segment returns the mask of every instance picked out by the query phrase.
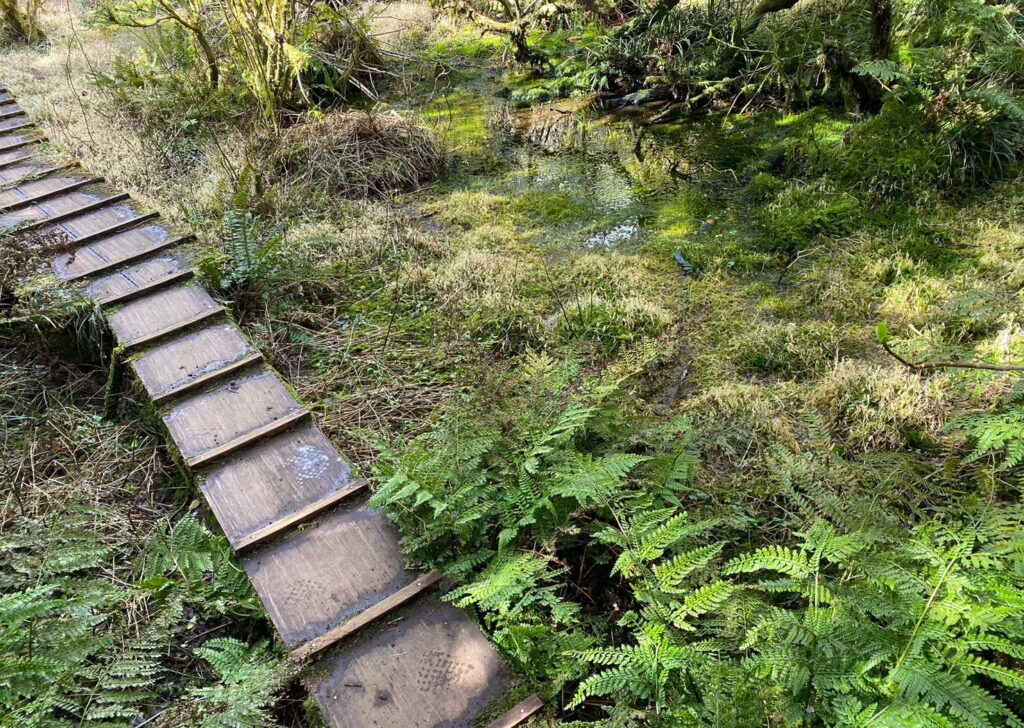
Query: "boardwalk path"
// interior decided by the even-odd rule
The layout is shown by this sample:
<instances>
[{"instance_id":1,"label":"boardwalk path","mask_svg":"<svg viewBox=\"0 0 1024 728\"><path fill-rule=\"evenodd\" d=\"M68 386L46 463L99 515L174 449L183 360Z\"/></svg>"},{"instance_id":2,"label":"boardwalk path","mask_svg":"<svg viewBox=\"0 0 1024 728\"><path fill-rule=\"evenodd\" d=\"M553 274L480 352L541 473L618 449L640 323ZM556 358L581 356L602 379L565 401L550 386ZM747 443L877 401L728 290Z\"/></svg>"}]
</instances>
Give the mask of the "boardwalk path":
<instances>
[{"instance_id":1,"label":"boardwalk path","mask_svg":"<svg viewBox=\"0 0 1024 728\"><path fill-rule=\"evenodd\" d=\"M51 262L57 276L99 304L135 375L158 408L170 435L242 563L281 638L298 662L309 663L304 678L330 726L337 728L421 728L474 726L497 705L508 704L516 688L508 668L467 615L437 598L438 573L417 573L406 569L396 531L379 513L365 507L367 488L226 313L193 278L189 261L178 245L188 239L80 169L59 166L39 147L42 137L6 89L0 90L0 233L64 241L67 251ZM542 707L532 696L489 725L493 728L518 726Z\"/></svg>"}]
</instances>

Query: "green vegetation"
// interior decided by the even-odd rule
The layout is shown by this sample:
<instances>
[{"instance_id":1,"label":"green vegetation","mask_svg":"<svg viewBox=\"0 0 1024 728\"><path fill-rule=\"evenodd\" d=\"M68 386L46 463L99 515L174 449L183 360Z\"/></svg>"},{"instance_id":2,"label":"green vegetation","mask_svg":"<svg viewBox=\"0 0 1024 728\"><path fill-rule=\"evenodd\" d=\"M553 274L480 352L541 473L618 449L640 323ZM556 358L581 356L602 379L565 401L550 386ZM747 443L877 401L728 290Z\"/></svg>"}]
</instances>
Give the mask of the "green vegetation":
<instances>
[{"instance_id":1,"label":"green vegetation","mask_svg":"<svg viewBox=\"0 0 1024 728\"><path fill-rule=\"evenodd\" d=\"M375 487L374 502L399 525L411 561L446 572L455 586L445 597L468 611L550 707L539 725L1004 728L1024 724L1024 411L1022 401L1024 62L1020 3L937 2L561 3L322 4L169 2L100 4L89 16L40 15L52 47L13 47L2 56L21 99L86 164L197 232L197 269ZM6 463L0 643L12 673L0 673L0 702L41 725L118 723L245 725L305 723L265 621L222 540L189 504L199 496L165 470L155 439L129 409L116 424L95 419L97 387L61 370L33 376L62 391L60 407L16 398L2 404L11 440L39 454L64 442L45 429L74 427L110 470L94 474L94 459L51 454L59 469ZM4 312L35 325L73 309L47 278L28 280L48 250L16 250L2 239ZM59 479L64 498L41 499L31 479Z\"/></svg>"},{"instance_id":2,"label":"green vegetation","mask_svg":"<svg viewBox=\"0 0 1024 728\"><path fill-rule=\"evenodd\" d=\"M0 468L4 491L0 570L0 726L130 726L142 718L157 726L203 726L208 728L264 725L274 718L275 704L291 682L292 672L267 639L262 609L224 537L211 533L193 506L188 486L159 450L159 437L135 414L115 423L102 420L104 373L88 366L85 374L60 361L67 352L49 348L25 326L3 333L0 366L3 451ZM49 340L65 340L48 331ZM71 320L69 330L81 329Z\"/></svg>"}]
</instances>

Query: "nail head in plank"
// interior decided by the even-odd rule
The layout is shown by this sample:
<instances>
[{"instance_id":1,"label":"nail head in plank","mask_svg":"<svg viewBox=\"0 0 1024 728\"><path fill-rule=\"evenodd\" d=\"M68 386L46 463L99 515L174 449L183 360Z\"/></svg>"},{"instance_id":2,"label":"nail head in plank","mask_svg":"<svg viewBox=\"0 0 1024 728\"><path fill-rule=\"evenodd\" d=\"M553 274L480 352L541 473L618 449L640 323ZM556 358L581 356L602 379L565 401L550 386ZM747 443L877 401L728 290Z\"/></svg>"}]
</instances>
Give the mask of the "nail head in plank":
<instances>
[{"instance_id":1,"label":"nail head in plank","mask_svg":"<svg viewBox=\"0 0 1024 728\"><path fill-rule=\"evenodd\" d=\"M153 348L132 362L132 366L148 394L156 402L178 394L193 386L197 382L223 371L239 362L258 360L260 355L236 326L229 322L207 327Z\"/></svg>"},{"instance_id":2,"label":"nail head in plank","mask_svg":"<svg viewBox=\"0 0 1024 728\"><path fill-rule=\"evenodd\" d=\"M268 540L285 528L293 526L364 490L365 482L354 478L351 467L319 429L310 423L277 436L235 455L206 474L201 488L225 534L238 552Z\"/></svg>"},{"instance_id":3,"label":"nail head in plank","mask_svg":"<svg viewBox=\"0 0 1024 728\"><path fill-rule=\"evenodd\" d=\"M154 293L130 303L108 316L109 325L124 347L136 347L192 325L201 321L223 313L223 309L200 286L177 286Z\"/></svg>"},{"instance_id":4,"label":"nail head in plank","mask_svg":"<svg viewBox=\"0 0 1024 728\"><path fill-rule=\"evenodd\" d=\"M189 262L184 257L171 255L151 258L99 279L87 287L85 291L86 296L103 305L111 305L140 297L175 282L180 282L192 277L193 271Z\"/></svg>"},{"instance_id":5,"label":"nail head in plank","mask_svg":"<svg viewBox=\"0 0 1024 728\"><path fill-rule=\"evenodd\" d=\"M532 695L527 698L515 706L502 716L489 724L486 728L516 728L524 723L543 709L544 704L538 695Z\"/></svg>"},{"instance_id":6,"label":"nail head in plank","mask_svg":"<svg viewBox=\"0 0 1024 728\"><path fill-rule=\"evenodd\" d=\"M192 467L207 463L259 438L273 434L279 428L296 423L298 419L308 414L270 370L259 372L233 380L206 392L192 396L171 408L163 419L180 451Z\"/></svg>"},{"instance_id":7,"label":"nail head in plank","mask_svg":"<svg viewBox=\"0 0 1024 728\"><path fill-rule=\"evenodd\" d=\"M421 576L411 583L335 628L292 651L293 661L298 664L306 661L321 652L355 634L368 625L382 618L420 595L441 579L442 575L435 570Z\"/></svg>"},{"instance_id":8,"label":"nail head in plank","mask_svg":"<svg viewBox=\"0 0 1024 728\"><path fill-rule=\"evenodd\" d=\"M297 530L242 557L242 564L284 643L293 649L327 633L418 581L417 575L406 570L397 530L380 512L357 508L333 510L309 526Z\"/></svg>"},{"instance_id":9,"label":"nail head in plank","mask_svg":"<svg viewBox=\"0 0 1024 728\"><path fill-rule=\"evenodd\" d=\"M405 618L384 623L378 631L369 630L354 644L349 643L313 668L317 672L329 670L327 677L310 679L310 687L330 728L470 728L499 695L508 679L508 670L494 649L465 613L428 595L402 611Z\"/></svg>"}]
</instances>

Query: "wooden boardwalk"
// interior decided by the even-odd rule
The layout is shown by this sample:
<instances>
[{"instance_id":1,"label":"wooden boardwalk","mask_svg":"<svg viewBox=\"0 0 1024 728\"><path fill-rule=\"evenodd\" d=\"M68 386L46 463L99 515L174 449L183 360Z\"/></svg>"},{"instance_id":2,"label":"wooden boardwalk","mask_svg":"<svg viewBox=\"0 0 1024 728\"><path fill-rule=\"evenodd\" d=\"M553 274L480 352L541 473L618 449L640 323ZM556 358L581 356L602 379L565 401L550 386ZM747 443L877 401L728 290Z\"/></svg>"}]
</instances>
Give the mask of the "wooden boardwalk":
<instances>
[{"instance_id":1,"label":"wooden boardwalk","mask_svg":"<svg viewBox=\"0 0 1024 728\"><path fill-rule=\"evenodd\" d=\"M158 408L168 432L243 565L282 640L297 662L308 663L303 678L333 728L457 728L475 726L498 705L511 703L517 687L507 666L467 614L439 600L437 573L420 573L407 569L395 528L379 513L366 507L367 488L224 310L192 277L190 261L179 245L189 239L81 169L59 165L45 153L42 136L6 89L0 89L0 233L20 235L25 242L57 236L66 251L52 261L53 272L99 304L137 379ZM533 695L488 724L493 728L511 728L525 722L543 707Z\"/></svg>"}]
</instances>

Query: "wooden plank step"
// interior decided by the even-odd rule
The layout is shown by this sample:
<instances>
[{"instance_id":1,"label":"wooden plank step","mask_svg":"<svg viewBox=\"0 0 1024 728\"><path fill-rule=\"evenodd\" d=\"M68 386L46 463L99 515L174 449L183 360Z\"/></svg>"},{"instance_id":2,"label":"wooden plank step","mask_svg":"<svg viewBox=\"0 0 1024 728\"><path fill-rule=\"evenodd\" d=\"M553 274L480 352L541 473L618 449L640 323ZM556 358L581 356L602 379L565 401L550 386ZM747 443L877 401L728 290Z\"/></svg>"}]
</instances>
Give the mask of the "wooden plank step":
<instances>
[{"instance_id":1,"label":"wooden plank step","mask_svg":"<svg viewBox=\"0 0 1024 728\"><path fill-rule=\"evenodd\" d=\"M66 169L71 165L55 165L42 161L35 163L26 160L24 163L16 164L5 167L0 167L0 188L21 183L24 184L26 179L35 178L40 178L47 175L51 175Z\"/></svg>"},{"instance_id":2,"label":"wooden plank step","mask_svg":"<svg viewBox=\"0 0 1024 728\"><path fill-rule=\"evenodd\" d=\"M3 108L0 111L0 119L5 119L18 116L24 116L25 112L21 107L15 104L5 104Z\"/></svg>"},{"instance_id":3,"label":"wooden plank step","mask_svg":"<svg viewBox=\"0 0 1024 728\"><path fill-rule=\"evenodd\" d=\"M543 709L544 704L538 695L531 695L508 711L502 716L488 724L487 728L516 728L524 723Z\"/></svg>"},{"instance_id":4,"label":"wooden plank step","mask_svg":"<svg viewBox=\"0 0 1024 728\"><path fill-rule=\"evenodd\" d=\"M511 681L507 667L473 621L462 611L430 595L417 601L374 630L368 630L354 643L348 643L313 668L307 682L330 728L472 728Z\"/></svg>"},{"instance_id":5,"label":"wooden plank step","mask_svg":"<svg viewBox=\"0 0 1024 728\"><path fill-rule=\"evenodd\" d=\"M242 558L242 564L285 645L294 650L341 626L411 585L421 582L421 592L437 579L427 580L407 570L395 527L378 512L359 508L334 510L307 527L293 531L279 540L256 549Z\"/></svg>"},{"instance_id":6,"label":"wooden plank step","mask_svg":"<svg viewBox=\"0 0 1024 728\"><path fill-rule=\"evenodd\" d=\"M173 439L189 466L194 468L209 464L215 460L298 423L309 415L271 371L265 369L260 372L238 378L209 391L192 396L171 408L163 419Z\"/></svg>"},{"instance_id":7,"label":"wooden plank step","mask_svg":"<svg viewBox=\"0 0 1024 728\"><path fill-rule=\"evenodd\" d=\"M8 168L12 166L21 164L30 159L37 156L36 150L30 147L8 152L0 152L0 170Z\"/></svg>"},{"instance_id":8,"label":"wooden plank step","mask_svg":"<svg viewBox=\"0 0 1024 728\"><path fill-rule=\"evenodd\" d=\"M13 103L14 99L13 95L7 90L3 90L0 94L0 103Z\"/></svg>"},{"instance_id":9,"label":"wooden plank step","mask_svg":"<svg viewBox=\"0 0 1024 728\"><path fill-rule=\"evenodd\" d=\"M109 228L124 225L143 216L143 212L135 205L127 201L129 196L124 195L124 204L108 205L83 215L79 215L62 222L60 227L71 240L78 242L84 242L92 235Z\"/></svg>"},{"instance_id":10,"label":"wooden plank step","mask_svg":"<svg viewBox=\"0 0 1024 728\"><path fill-rule=\"evenodd\" d=\"M193 274L190 262L182 255L169 255L149 259L99 279L85 289L85 295L103 306L122 302L145 295L169 284L189 279Z\"/></svg>"},{"instance_id":11,"label":"wooden plank step","mask_svg":"<svg viewBox=\"0 0 1024 728\"><path fill-rule=\"evenodd\" d=\"M126 348L134 348L184 329L201 321L223 314L223 308L213 300L203 288L196 286L175 286L149 295L127 304L107 317L109 325L121 344Z\"/></svg>"},{"instance_id":12,"label":"wooden plank step","mask_svg":"<svg viewBox=\"0 0 1024 728\"><path fill-rule=\"evenodd\" d=\"M172 235L166 228L157 225L131 226L150 217L142 216L109 228L114 233L95 237L90 235L84 238L88 243L70 252L59 255L52 263L57 275L64 280L71 281L107 272L178 244L187 238ZM125 230L117 231L123 226L130 226ZM69 238L74 238L65 230Z\"/></svg>"},{"instance_id":13,"label":"wooden plank step","mask_svg":"<svg viewBox=\"0 0 1024 728\"><path fill-rule=\"evenodd\" d=\"M366 610L354 616L342 624L298 647L292 653L293 661L299 664L309 659L340 642L350 637L374 622L387 616L395 610L418 597L443 577L440 572L432 571L418 577L412 582L386 597Z\"/></svg>"},{"instance_id":14,"label":"wooden plank step","mask_svg":"<svg viewBox=\"0 0 1024 728\"><path fill-rule=\"evenodd\" d=\"M0 191L0 212L5 212L49 199L103 181L102 178L93 178L77 176L63 176L59 177L50 177L30 182L10 190Z\"/></svg>"},{"instance_id":15,"label":"wooden plank step","mask_svg":"<svg viewBox=\"0 0 1024 728\"><path fill-rule=\"evenodd\" d=\"M270 540L284 531L366 490L366 482L354 477L350 466L321 431L312 424L305 424L238 453L208 472L202 480L201 489L229 541L237 551L244 551Z\"/></svg>"},{"instance_id":16,"label":"wooden plank step","mask_svg":"<svg viewBox=\"0 0 1024 728\"><path fill-rule=\"evenodd\" d=\"M36 126L34 122L27 120L23 117L16 117L0 121L0 134L5 135L22 130L35 128Z\"/></svg>"},{"instance_id":17,"label":"wooden plank step","mask_svg":"<svg viewBox=\"0 0 1024 728\"><path fill-rule=\"evenodd\" d=\"M33 137L26 135L12 135L0 137L0 152L7 152L23 148L24 147L38 144L45 140L45 137Z\"/></svg>"},{"instance_id":18,"label":"wooden plank step","mask_svg":"<svg viewBox=\"0 0 1024 728\"><path fill-rule=\"evenodd\" d=\"M226 322L204 328L153 348L132 362L132 366L147 392L155 403L159 404L200 386L211 383L216 377L230 374L261 359L260 354L233 323Z\"/></svg>"},{"instance_id":19,"label":"wooden plank step","mask_svg":"<svg viewBox=\"0 0 1024 728\"><path fill-rule=\"evenodd\" d=\"M67 195L35 204L0 216L0 229L9 229L17 227L23 232L54 225L128 199L130 195L120 194L105 196L93 193L73 192Z\"/></svg>"}]
</instances>

